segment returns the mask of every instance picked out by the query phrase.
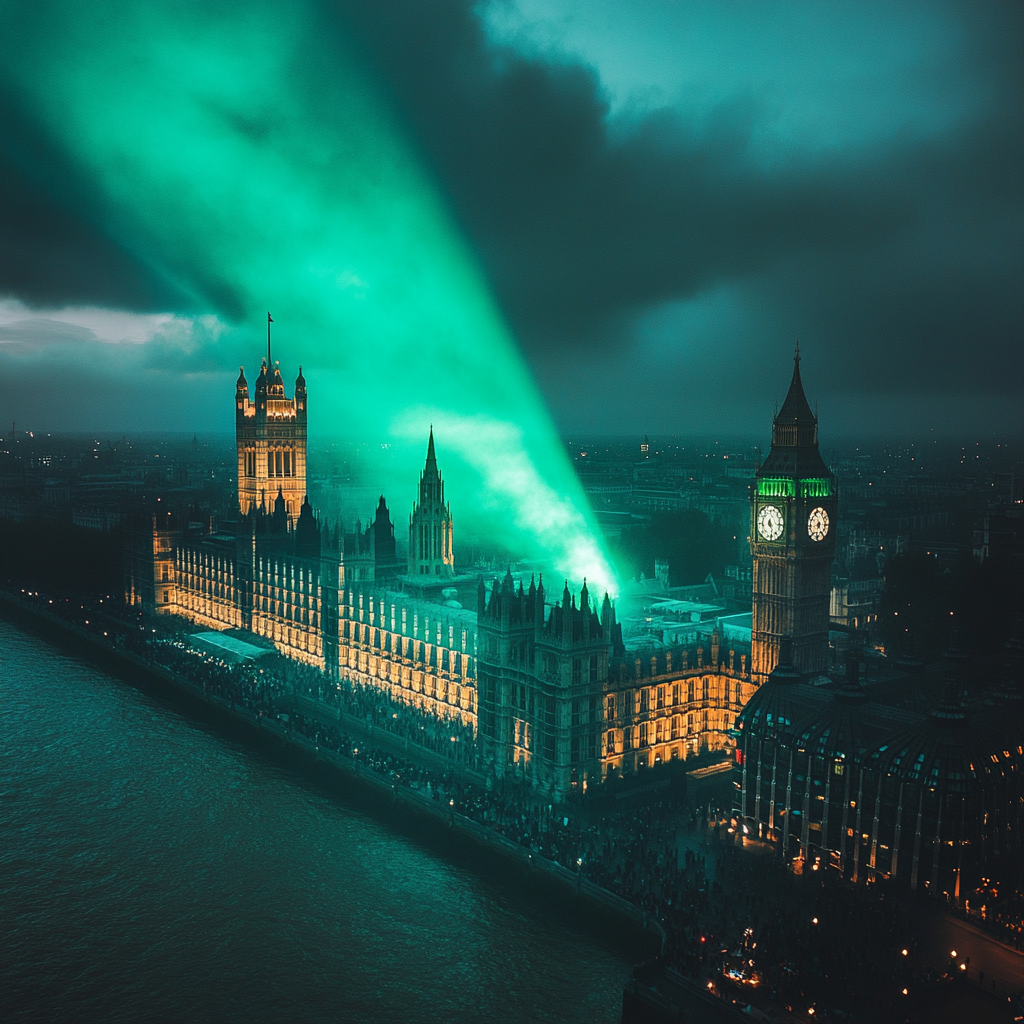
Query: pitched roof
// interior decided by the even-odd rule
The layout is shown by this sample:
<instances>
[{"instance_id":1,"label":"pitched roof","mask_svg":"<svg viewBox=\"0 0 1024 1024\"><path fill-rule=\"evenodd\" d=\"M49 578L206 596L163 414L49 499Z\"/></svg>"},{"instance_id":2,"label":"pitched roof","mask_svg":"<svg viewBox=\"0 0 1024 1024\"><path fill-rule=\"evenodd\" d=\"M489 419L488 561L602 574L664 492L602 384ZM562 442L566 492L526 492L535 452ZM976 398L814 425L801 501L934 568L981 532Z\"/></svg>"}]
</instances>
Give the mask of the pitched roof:
<instances>
[{"instance_id":1,"label":"pitched roof","mask_svg":"<svg viewBox=\"0 0 1024 1024\"><path fill-rule=\"evenodd\" d=\"M775 424L782 424L813 425L817 423L817 419L810 407L803 388L799 367L800 359L798 347L794 357L794 370L788 393L782 407L775 418Z\"/></svg>"}]
</instances>

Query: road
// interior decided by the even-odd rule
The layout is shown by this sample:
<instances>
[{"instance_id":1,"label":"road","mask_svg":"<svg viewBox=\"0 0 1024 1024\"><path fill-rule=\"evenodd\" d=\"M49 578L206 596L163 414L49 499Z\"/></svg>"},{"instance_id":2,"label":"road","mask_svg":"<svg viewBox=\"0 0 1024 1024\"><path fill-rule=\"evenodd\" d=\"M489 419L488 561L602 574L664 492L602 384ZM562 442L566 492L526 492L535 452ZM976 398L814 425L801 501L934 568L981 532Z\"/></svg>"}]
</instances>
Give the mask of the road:
<instances>
[{"instance_id":1,"label":"road","mask_svg":"<svg viewBox=\"0 0 1024 1024\"><path fill-rule=\"evenodd\" d=\"M958 966L970 959L966 974L971 981L977 982L984 971L984 988L990 992L994 981L996 993L1007 995L1024 990L1024 955L1009 948L968 923L935 910L925 918L921 942L917 954L920 961L936 968L948 968L953 950L957 952L956 961Z\"/></svg>"}]
</instances>

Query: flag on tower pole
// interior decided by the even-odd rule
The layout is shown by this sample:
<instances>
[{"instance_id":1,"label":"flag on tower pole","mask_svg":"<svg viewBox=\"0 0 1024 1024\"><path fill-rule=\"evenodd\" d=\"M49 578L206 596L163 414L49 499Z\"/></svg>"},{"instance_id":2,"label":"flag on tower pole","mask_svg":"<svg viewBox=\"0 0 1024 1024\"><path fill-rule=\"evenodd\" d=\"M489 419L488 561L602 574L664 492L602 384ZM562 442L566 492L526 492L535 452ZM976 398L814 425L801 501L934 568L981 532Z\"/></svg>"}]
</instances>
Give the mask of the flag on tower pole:
<instances>
[{"instance_id":1,"label":"flag on tower pole","mask_svg":"<svg viewBox=\"0 0 1024 1024\"><path fill-rule=\"evenodd\" d=\"M267 315L268 319L268 353L267 357L268 375L272 367L271 356L271 330L270 325L273 321L269 310Z\"/></svg>"}]
</instances>

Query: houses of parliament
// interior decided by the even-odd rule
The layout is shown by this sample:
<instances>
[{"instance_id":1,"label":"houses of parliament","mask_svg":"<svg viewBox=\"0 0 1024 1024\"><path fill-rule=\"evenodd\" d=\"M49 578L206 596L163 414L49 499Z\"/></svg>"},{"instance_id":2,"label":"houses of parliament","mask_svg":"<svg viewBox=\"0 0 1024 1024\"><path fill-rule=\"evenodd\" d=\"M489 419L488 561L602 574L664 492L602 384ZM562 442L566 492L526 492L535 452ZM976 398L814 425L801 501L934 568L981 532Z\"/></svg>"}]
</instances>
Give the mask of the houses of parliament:
<instances>
[{"instance_id":1,"label":"houses of parliament","mask_svg":"<svg viewBox=\"0 0 1024 1024\"><path fill-rule=\"evenodd\" d=\"M407 554L400 558L390 507L382 494L373 521L352 531L318 520L306 493L308 393L301 367L290 399L278 366L263 360L252 399L243 370L235 383L238 516L214 529L151 514L130 535L126 568L126 600L150 613L179 616L210 630L242 630L270 640L282 654L322 670L328 679L380 690L420 714L469 726L476 740L475 765L495 780L517 778L551 801L707 751L722 751L734 765L736 826L804 859L838 867L853 880L898 876L914 886L951 884L968 844L974 859L1019 850L1022 821L1020 776L996 729L968 738L967 714L954 700L926 715L910 714L871 699L859 682L855 663L837 673L830 654L829 603L838 503L835 479L818 450L818 421L804 394L797 352L789 390L773 424L771 450L758 469L751 490L752 616L748 642L715 626L687 644L646 646L624 633L610 596L550 586L544 579L495 578L457 565L453 524L432 429L408 524ZM893 754L903 734L913 735L902 755Z\"/></svg>"}]
</instances>

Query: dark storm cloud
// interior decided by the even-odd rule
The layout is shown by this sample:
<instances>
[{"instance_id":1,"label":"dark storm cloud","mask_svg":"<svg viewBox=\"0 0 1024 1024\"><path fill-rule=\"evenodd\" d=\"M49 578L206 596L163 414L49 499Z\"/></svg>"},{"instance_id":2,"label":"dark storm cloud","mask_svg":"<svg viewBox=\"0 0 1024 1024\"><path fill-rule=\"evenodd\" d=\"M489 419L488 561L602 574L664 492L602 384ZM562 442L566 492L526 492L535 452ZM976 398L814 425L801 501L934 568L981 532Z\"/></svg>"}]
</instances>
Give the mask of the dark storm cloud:
<instances>
[{"instance_id":1,"label":"dark storm cloud","mask_svg":"<svg viewBox=\"0 0 1024 1024\"><path fill-rule=\"evenodd\" d=\"M419 135L466 226L484 254L507 310L525 327L586 338L614 312L694 292L723 276L752 273L790 249L831 241L846 244L873 237L910 213L891 192L875 194L869 207L858 198L861 168L803 167L767 174L750 167L749 140L759 112L752 101L729 104L698 129L668 109L647 116L619 141L608 133L608 104L594 70L570 63L553 63L489 46L471 3L438 4L346 4L372 48L373 56Z\"/></svg>"},{"instance_id":2,"label":"dark storm cloud","mask_svg":"<svg viewBox=\"0 0 1024 1024\"><path fill-rule=\"evenodd\" d=\"M896 361L903 383L922 388L955 384L966 345L983 347L988 365L1008 372L977 375L982 388L1010 389L1021 362L1024 215L1022 211L1024 95L1021 54L1024 5L956 8L964 58L980 67L991 97L981 111L952 131L929 137L897 136L894 140L811 155L791 153L767 167L753 153L752 137L765 113L756 97L740 97L697 124L668 109L610 126L608 102L594 71L575 62L532 57L490 45L471 2L342 3L430 158L471 238L477 245L505 310L528 348L626 343L630 316L648 305L694 296L723 282L747 290L773 319L839 343L833 351L853 378L875 379Z\"/></svg>"},{"instance_id":3,"label":"dark storm cloud","mask_svg":"<svg viewBox=\"0 0 1024 1024\"><path fill-rule=\"evenodd\" d=\"M93 191L88 183L80 180L58 151L37 135L29 121L19 115L17 97L0 93L0 295L11 295L35 306L46 306L85 303L145 311L183 307L183 297L139 263L96 227Z\"/></svg>"},{"instance_id":4,"label":"dark storm cloud","mask_svg":"<svg viewBox=\"0 0 1024 1024\"><path fill-rule=\"evenodd\" d=\"M739 92L699 119L678 108L612 117L596 70L571 57L533 56L490 42L472 0L341 0L324 3L325 29L354 34L427 158L481 259L499 300L537 367L562 363L542 384L555 395L574 359L615 367L635 340L635 325L649 309L726 290L761 317L766 329L737 340L730 356L756 366L765 334L812 337L827 345L833 391L1017 392L1023 375L1024 183L1024 4L950 7L959 58L988 93L970 116L932 133L883 132L870 141L798 152L792 147L766 162L754 143L768 115L761 97ZM95 229L89 188L18 119L16 96L0 99L0 291L35 304L91 303L138 310L187 309L187 301Z\"/></svg>"}]
</instances>

